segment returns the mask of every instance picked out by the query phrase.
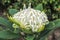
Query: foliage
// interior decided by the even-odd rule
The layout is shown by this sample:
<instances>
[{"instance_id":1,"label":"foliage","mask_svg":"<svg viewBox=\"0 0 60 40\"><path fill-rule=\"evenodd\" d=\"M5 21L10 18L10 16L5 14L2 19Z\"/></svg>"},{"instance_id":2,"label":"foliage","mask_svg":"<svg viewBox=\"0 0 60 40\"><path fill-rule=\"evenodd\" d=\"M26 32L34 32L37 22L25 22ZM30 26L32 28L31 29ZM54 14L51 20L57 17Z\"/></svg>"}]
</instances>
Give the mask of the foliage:
<instances>
[{"instance_id":1,"label":"foliage","mask_svg":"<svg viewBox=\"0 0 60 40\"><path fill-rule=\"evenodd\" d=\"M60 9L60 1L59 3L60 0L29 0L31 1L25 0L12 0L14 1L10 0L0 0L1 8L0 9L4 10L8 10L13 9L19 10L23 8L23 4L25 3L27 7L30 1L32 4L31 6L33 6L31 7L36 9L45 11L47 15L49 20L51 21L57 19L59 19L60 17L60 13L59 15L60 11L59 13ZM37 6L37 4L38 4L38 5Z\"/></svg>"},{"instance_id":2,"label":"foliage","mask_svg":"<svg viewBox=\"0 0 60 40\"><path fill-rule=\"evenodd\" d=\"M6 10L8 12L6 13L10 13L8 14L12 16L13 15L21 9L23 8L23 4L25 3L27 7L28 5L28 3L31 2L32 6L31 4L32 8L33 8L37 10L45 11L45 12L47 15L50 22L48 25L47 24L45 30L40 33L38 33L31 35L32 34L28 35L26 34L22 35L21 33L21 30L17 29L13 29L12 24L7 18L0 17L0 25L2 25L7 29L3 29L3 26L2 29L0 32L0 39L3 40L8 39L8 40L12 39L10 40L17 38L16 40L21 36L24 36L22 37L26 40L45 40L49 33L51 31L59 27L60 27L60 0L29 0L31 1L25 0L0 0L0 10L3 10L1 11Z\"/></svg>"}]
</instances>

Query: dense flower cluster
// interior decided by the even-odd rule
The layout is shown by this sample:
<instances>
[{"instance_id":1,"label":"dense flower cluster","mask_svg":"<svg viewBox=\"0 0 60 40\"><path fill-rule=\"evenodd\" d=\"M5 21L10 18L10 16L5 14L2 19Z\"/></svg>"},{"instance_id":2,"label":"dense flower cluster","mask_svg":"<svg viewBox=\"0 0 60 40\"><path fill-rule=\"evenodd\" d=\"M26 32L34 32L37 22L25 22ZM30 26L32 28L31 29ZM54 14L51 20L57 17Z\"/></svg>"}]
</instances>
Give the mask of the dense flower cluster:
<instances>
[{"instance_id":1,"label":"dense flower cluster","mask_svg":"<svg viewBox=\"0 0 60 40\"><path fill-rule=\"evenodd\" d=\"M44 26L49 23L48 22L47 15L45 13L38 10L33 9L29 7L28 8L21 11L13 15L13 18L20 22L20 24L22 24L20 27L24 26L22 27L26 29L27 29L33 32L39 32L43 30L41 29L44 29Z\"/></svg>"}]
</instances>

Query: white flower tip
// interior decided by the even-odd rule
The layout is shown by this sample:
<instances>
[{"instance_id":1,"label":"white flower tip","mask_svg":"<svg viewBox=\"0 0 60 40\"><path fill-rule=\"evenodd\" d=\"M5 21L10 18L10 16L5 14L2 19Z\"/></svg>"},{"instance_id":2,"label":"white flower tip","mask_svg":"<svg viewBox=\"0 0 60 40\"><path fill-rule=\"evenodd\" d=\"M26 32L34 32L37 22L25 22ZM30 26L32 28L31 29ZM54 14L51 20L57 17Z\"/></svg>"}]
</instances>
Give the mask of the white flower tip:
<instances>
[{"instance_id":1,"label":"white flower tip","mask_svg":"<svg viewBox=\"0 0 60 40\"><path fill-rule=\"evenodd\" d=\"M23 9L26 9L26 4L23 4Z\"/></svg>"},{"instance_id":2,"label":"white flower tip","mask_svg":"<svg viewBox=\"0 0 60 40\"><path fill-rule=\"evenodd\" d=\"M31 4L30 2L28 8L31 8Z\"/></svg>"},{"instance_id":3,"label":"white flower tip","mask_svg":"<svg viewBox=\"0 0 60 40\"><path fill-rule=\"evenodd\" d=\"M22 11L22 9L19 10Z\"/></svg>"}]
</instances>

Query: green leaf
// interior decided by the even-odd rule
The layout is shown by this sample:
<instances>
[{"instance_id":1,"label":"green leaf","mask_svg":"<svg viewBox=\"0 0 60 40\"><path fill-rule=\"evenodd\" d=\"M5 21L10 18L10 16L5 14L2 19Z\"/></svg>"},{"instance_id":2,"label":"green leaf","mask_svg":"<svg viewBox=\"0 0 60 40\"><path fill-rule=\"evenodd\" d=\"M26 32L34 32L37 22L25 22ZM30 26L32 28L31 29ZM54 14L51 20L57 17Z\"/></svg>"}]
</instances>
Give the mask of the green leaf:
<instances>
[{"instance_id":1,"label":"green leaf","mask_svg":"<svg viewBox=\"0 0 60 40\"><path fill-rule=\"evenodd\" d=\"M60 27L60 19L58 19L52 22L56 23L55 24L55 28Z\"/></svg>"},{"instance_id":2,"label":"green leaf","mask_svg":"<svg viewBox=\"0 0 60 40\"><path fill-rule=\"evenodd\" d=\"M34 40L34 35L27 35L26 40Z\"/></svg>"},{"instance_id":3,"label":"green leaf","mask_svg":"<svg viewBox=\"0 0 60 40\"><path fill-rule=\"evenodd\" d=\"M16 9L9 9L9 11L8 11L10 15L13 15L19 11Z\"/></svg>"},{"instance_id":4,"label":"green leaf","mask_svg":"<svg viewBox=\"0 0 60 40\"><path fill-rule=\"evenodd\" d=\"M55 20L51 22L47 25L46 26L47 29L49 30L53 30L59 27L60 27L60 19L56 19L58 20Z\"/></svg>"},{"instance_id":5,"label":"green leaf","mask_svg":"<svg viewBox=\"0 0 60 40\"><path fill-rule=\"evenodd\" d=\"M51 31L56 29L56 28L60 27L60 19L56 19L58 20L55 20L51 22L47 25L46 26L45 30L42 32L40 34L37 39L40 40L45 40L48 35Z\"/></svg>"},{"instance_id":6,"label":"green leaf","mask_svg":"<svg viewBox=\"0 0 60 40\"><path fill-rule=\"evenodd\" d=\"M41 3L42 4L38 4L35 9L42 11L43 9L43 4Z\"/></svg>"},{"instance_id":7,"label":"green leaf","mask_svg":"<svg viewBox=\"0 0 60 40\"><path fill-rule=\"evenodd\" d=\"M54 22L50 22L47 26L46 24L46 29L50 30L54 28L55 27L55 23Z\"/></svg>"},{"instance_id":8,"label":"green leaf","mask_svg":"<svg viewBox=\"0 0 60 40\"><path fill-rule=\"evenodd\" d=\"M40 40L46 40L46 34L44 37L39 39Z\"/></svg>"},{"instance_id":9,"label":"green leaf","mask_svg":"<svg viewBox=\"0 0 60 40\"><path fill-rule=\"evenodd\" d=\"M51 30L45 30L39 34L37 39L35 40L45 40Z\"/></svg>"},{"instance_id":10,"label":"green leaf","mask_svg":"<svg viewBox=\"0 0 60 40\"><path fill-rule=\"evenodd\" d=\"M6 39L1 39L0 37L0 40L8 40Z\"/></svg>"},{"instance_id":11,"label":"green leaf","mask_svg":"<svg viewBox=\"0 0 60 40\"><path fill-rule=\"evenodd\" d=\"M19 36L19 35L12 32L8 30L2 30L4 31L0 31L0 38L5 39L12 39L20 37Z\"/></svg>"},{"instance_id":12,"label":"green leaf","mask_svg":"<svg viewBox=\"0 0 60 40\"><path fill-rule=\"evenodd\" d=\"M8 28L12 28L12 23L8 20L2 17L0 17L0 25L2 25Z\"/></svg>"},{"instance_id":13,"label":"green leaf","mask_svg":"<svg viewBox=\"0 0 60 40\"><path fill-rule=\"evenodd\" d=\"M0 31L4 29L2 28L4 27L0 26Z\"/></svg>"}]
</instances>

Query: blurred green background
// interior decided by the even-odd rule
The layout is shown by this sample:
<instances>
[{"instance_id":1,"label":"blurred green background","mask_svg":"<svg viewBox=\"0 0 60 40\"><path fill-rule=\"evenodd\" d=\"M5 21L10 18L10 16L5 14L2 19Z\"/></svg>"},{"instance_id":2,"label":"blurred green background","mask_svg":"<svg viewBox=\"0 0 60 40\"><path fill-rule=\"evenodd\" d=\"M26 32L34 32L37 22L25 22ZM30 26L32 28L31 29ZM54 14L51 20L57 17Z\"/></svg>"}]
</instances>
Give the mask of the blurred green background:
<instances>
[{"instance_id":1,"label":"blurred green background","mask_svg":"<svg viewBox=\"0 0 60 40\"><path fill-rule=\"evenodd\" d=\"M26 7L28 7L28 4L31 3L31 7L38 10L45 11L45 12L47 15L49 20L52 21L56 19L59 19L60 17L60 0L0 0L0 13L1 11L0 15L5 15L5 11L6 12L10 11L8 10L13 11L15 10L16 12L20 10L21 9L23 9L23 4L26 4ZM2 13L3 11L4 13ZM12 9L14 10L11 10ZM13 12L13 13L14 13L15 12Z\"/></svg>"}]
</instances>

